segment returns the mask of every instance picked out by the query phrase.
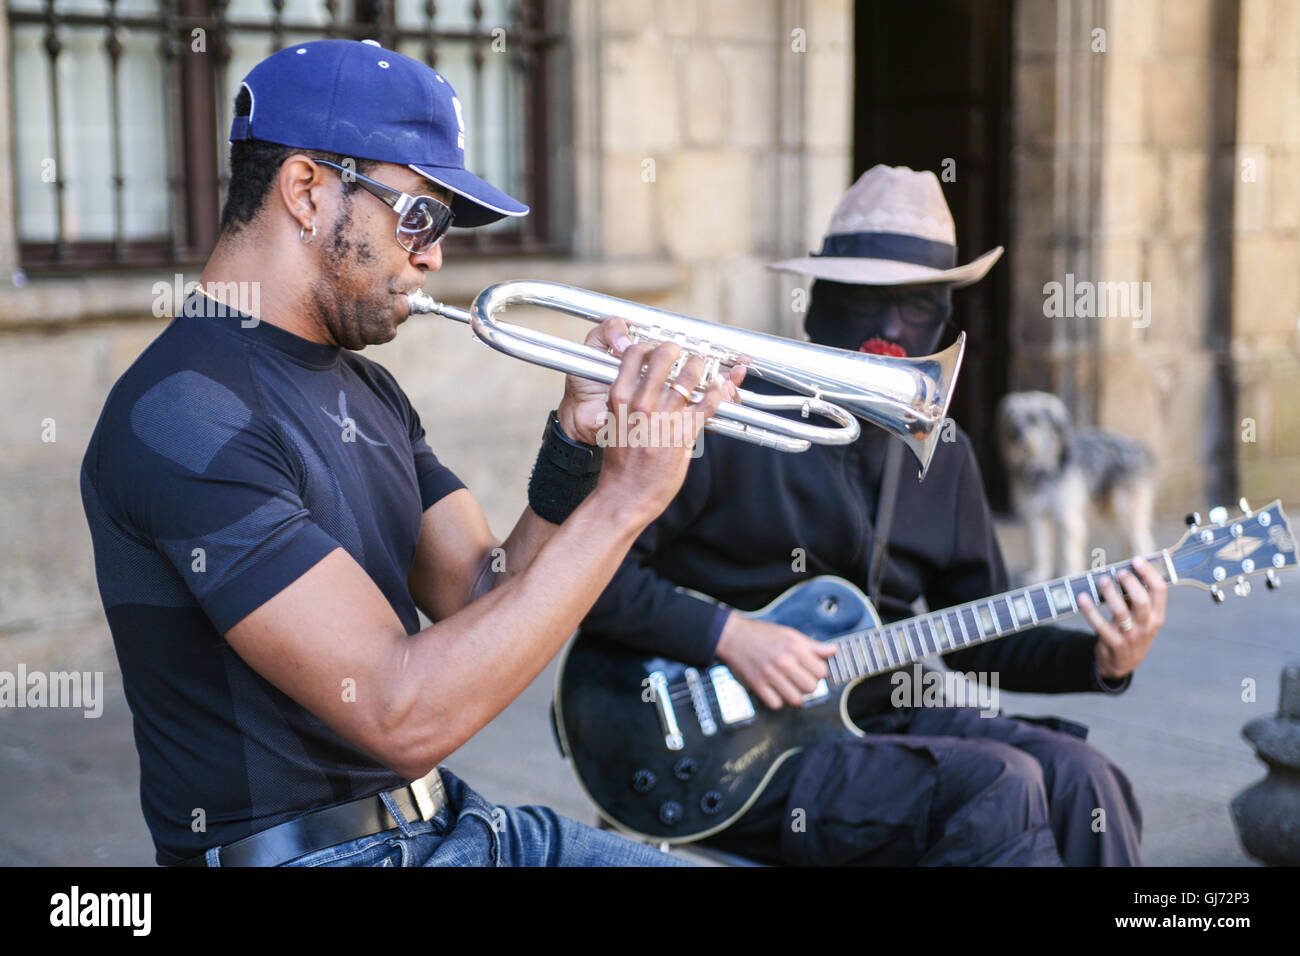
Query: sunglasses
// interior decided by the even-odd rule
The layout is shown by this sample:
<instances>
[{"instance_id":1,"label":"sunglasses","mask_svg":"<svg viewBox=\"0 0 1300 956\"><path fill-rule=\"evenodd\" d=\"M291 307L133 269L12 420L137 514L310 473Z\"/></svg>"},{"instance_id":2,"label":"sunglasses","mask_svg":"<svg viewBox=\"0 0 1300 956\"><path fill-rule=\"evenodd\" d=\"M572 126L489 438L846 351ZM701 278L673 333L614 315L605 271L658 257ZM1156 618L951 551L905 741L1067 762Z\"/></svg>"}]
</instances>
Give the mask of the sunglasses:
<instances>
[{"instance_id":1,"label":"sunglasses","mask_svg":"<svg viewBox=\"0 0 1300 956\"><path fill-rule=\"evenodd\" d=\"M902 324L913 328L936 327L951 321L941 318L951 312L949 293L946 288L938 286L845 286L822 284L819 280L815 295L820 308L826 309L846 319L871 320L878 318L885 310L896 309Z\"/></svg>"},{"instance_id":2,"label":"sunglasses","mask_svg":"<svg viewBox=\"0 0 1300 956\"><path fill-rule=\"evenodd\" d=\"M452 209L443 202L428 196L413 196L385 185L338 164L318 159L314 162L338 171L346 182L355 182L394 210L400 216L396 228L396 240L403 249L413 254L422 254L433 248L443 237L452 224L454 216Z\"/></svg>"}]
</instances>

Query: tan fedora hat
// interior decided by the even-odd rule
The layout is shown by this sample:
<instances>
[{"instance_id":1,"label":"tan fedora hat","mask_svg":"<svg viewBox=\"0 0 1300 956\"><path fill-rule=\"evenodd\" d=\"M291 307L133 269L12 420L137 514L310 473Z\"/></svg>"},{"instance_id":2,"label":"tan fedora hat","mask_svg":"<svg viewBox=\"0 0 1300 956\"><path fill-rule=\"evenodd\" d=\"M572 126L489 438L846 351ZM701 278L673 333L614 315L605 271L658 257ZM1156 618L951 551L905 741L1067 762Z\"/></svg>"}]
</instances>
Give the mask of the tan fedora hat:
<instances>
[{"instance_id":1,"label":"tan fedora hat","mask_svg":"<svg viewBox=\"0 0 1300 956\"><path fill-rule=\"evenodd\" d=\"M885 285L949 282L956 288L979 282L1000 257L1004 247L998 246L965 265L956 266L955 224L934 172L878 165L865 172L839 202L833 214L820 252L769 264L767 268L850 284Z\"/></svg>"}]
</instances>

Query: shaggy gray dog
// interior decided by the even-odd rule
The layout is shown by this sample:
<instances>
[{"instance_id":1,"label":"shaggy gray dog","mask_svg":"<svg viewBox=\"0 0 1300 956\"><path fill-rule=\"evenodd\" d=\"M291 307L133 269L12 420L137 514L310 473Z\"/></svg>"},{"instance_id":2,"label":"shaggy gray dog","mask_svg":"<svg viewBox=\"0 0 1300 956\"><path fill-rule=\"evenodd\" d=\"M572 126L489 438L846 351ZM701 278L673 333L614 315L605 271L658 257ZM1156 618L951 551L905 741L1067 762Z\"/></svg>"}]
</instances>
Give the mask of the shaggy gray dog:
<instances>
[{"instance_id":1,"label":"shaggy gray dog","mask_svg":"<svg viewBox=\"0 0 1300 956\"><path fill-rule=\"evenodd\" d=\"M1018 392L1005 395L997 410L998 443L1011 480L1011 497L1016 513L1028 526L1032 566L1023 576L1027 584L1084 571L1087 566L1086 541L1088 505L1114 522L1124 534L1131 554L1150 555L1155 549L1151 528L1154 497L1154 460L1150 451L1138 441L1114 431L1096 427L1073 429L1064 402L1046 392Z\"/></svg>"}]
</instances>

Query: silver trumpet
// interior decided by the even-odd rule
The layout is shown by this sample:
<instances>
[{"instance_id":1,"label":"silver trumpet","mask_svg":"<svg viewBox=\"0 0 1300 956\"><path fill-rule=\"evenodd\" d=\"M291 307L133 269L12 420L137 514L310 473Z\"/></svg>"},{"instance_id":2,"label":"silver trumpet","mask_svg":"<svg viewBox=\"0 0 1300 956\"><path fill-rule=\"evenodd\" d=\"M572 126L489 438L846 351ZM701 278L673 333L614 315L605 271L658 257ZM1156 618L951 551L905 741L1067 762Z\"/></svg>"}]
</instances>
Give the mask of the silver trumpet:
<instances>
[{"instance_id":1,"label":"silver trumpet","mask_svg":"<svg viewBox=\"0 0 1300 956\"><path fill-rule=\"evenodd\" d=\"M791 396L769 396L741 389L742 404L724 402L705 426L708 430L788 452L806 451L812 443L835 445L852 443L861 434L857 417L882 428L906 443L920 463L920 476L924 477L940 434L964 352L965 333L946 351L921 358L880 356L802 342L700 320L567 285L533 280L515 280L492 285L478 295L468 311L445 305L418 291L409 294L410 314L435 314L469 324L477 337L498 351L544 367L608 384L615 381L621 361L608 352L524 327L496 321L497 312L516 304L552 309L595 322L617 315L626 321L633 339L652 343L675 342L686 353L702 355L707 361L706 381L722 367L745 364L750 375L800 394ZM798 410L804 420L814 415L836 423L836 427L820 426L771 413Z\"/></svg>"}]
</instances>

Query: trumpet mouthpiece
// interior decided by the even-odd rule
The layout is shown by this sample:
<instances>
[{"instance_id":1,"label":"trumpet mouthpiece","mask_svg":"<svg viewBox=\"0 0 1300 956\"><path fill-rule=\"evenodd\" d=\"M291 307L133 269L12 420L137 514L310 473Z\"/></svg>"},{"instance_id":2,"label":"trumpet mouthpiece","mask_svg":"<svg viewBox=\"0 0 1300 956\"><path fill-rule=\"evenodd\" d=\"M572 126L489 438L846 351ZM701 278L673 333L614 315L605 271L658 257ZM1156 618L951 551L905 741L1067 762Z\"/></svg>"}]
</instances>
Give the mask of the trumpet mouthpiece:
<instances>
[{"instance_id":1,"label":"trumpet mouthpiece","mask_svg":"<svg viewBox=\"0 0 1300 956\"><path fill-rule=\"evenodd\" d=\"M408 293L409 307L410 313L431 313L436 311L439 305L433 298L419 290Z\"/></svg>"},{"instance_id":2,"label":"trumpet mouthpiece","mask_svg":"<svg viewBox=\"0 0 1300 956\"><path fill-rule=\"evenodd\" d=\"M458 322L469 324L471 320L470 312L441 303L419 290L407 293L409 305L408 314L414 315L421 314L430 314L452 319Z\"/></svg>"}]
</instances>

